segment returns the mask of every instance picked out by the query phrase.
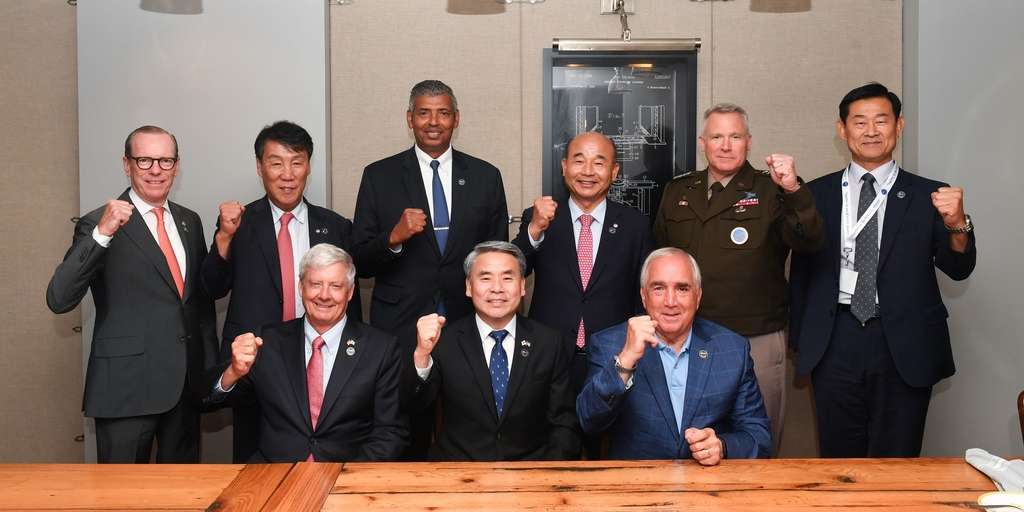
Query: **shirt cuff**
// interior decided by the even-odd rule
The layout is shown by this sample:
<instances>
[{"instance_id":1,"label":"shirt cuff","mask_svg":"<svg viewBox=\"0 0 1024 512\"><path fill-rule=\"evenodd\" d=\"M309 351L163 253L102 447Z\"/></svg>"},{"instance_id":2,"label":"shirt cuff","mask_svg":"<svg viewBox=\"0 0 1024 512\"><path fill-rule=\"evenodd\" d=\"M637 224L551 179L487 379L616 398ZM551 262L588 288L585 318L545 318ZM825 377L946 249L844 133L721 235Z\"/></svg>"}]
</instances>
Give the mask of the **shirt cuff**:
<instances>
[{"instance_id":1,"label":"shirt cuff","mask_svg":"<svg viewBox=\"0 0 1024 512\"><path fill-rule=\"evenodd\" d=\"M389 249L393 254L397 255L402 253L403 248L403 244L399 244L394 248L390 248L390 246L389 245Z\"/></svg>"},{"instance_id":2,"label":"shirt cuff","mask_svg":"<svg viewBox=\"0 0 1024 512\"><path fill-rule=\"evenodd\" d=\"M527 230L528 237L531 244L534 249L538 249L541 244L545 238L545 232L542 232L538 240L534 240L531 234L529 234L529 230Z\"/></svg>"},{"instance_id":3,"label":"shirt cuff","mask_svg":"<svg viewBox=\"0 0 1024 512\"><path fill-rule=\"evenodd\" d=\"M113 237L100 234L97 227L94 227L92 234L93 239L101 246L108 249L110 243Z\"/></svg>"},{"instance_id":4,"label":"shirt cuff","mask_svg":"<svg viewBox=\"0 0 1024 512\"><path fill-rule=\"evenodd\" d=\"M425 381L429 377L433 364L432 356L428 358L428 364L426 368L422 368L416 367L416 372L420 379Z\"/></svg>"},{"instance_id":5,"label":"shirt cuff","mask_svg":"<svg viewBox=\"0 0 1024 512\"><path fill-rule=\"evenodd\" d=\"M227 394L231 392L237 383L233 384L229 389L225 390L223 389L222 384L223 374L218 380L215 386L211 395L211 399L214 403L218 403L222 401L226 398Z\"/></svg>"}]
</instances>

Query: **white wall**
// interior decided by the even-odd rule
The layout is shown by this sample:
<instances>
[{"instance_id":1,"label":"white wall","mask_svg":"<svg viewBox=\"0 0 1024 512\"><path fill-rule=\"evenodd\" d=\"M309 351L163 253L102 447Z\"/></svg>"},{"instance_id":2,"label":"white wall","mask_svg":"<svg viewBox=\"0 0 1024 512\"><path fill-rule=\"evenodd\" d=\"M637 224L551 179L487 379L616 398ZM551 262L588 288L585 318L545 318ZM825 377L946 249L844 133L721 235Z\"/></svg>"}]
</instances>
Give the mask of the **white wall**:
<instances>
[{"instance_id":1,"label":"white wall","mask_svg":"<svg viewBox=\"0 0 1024 512\"><path fill-rule=\"evenodd\" d=\"M1024 250L1024 236L1018 226L1021 195L1017 190L1024 150L1024 33L1019 26L1024 17L1024 3L1017 0L993 0L982 3L951 0L905 1L904 63L907 124L915 129L905 132L904 153L909 170L965 188L965 209L977 226L978 264L970 279L957 284L940 274L940 284L948 310L957 374L935 387L924 441L923 456L963 456L965 449L978 446L996 454L1022 456L1024 451L1015 404L1017 395L1024 389L1024 317L1021 306L1023 280L1020 260Z\"/></svg>"},{"instance_id":2,"label":"white wall","mask_svg":"<svg viewBox=\"0 0 1024 512\"><path fill-rule=\"evenodd\" d=\"M220 203L236 199L244 204L265 194L256 170L253 143L262 127L285 118L306 127L315 142L312 169L305 195L313 204L328 204L329 124L327 77L326 6L322 0L283 1L267 0L142 0L138 2L92 0L78 3L78 61L80 177L81 210L83 214L120 195L129 184L122 167L123 141L134 128L149 124L161 126L177 136L181 158L180 171L169 197L200 214L208 241L212 238ZM230 461L230 439L217 418L204 419L204 461ZM90 298L83 300L83 349L86 359L90 345L94 311ZM94 431L87 420L87 461L95 461Z\"/></svg>"}]
</instances>

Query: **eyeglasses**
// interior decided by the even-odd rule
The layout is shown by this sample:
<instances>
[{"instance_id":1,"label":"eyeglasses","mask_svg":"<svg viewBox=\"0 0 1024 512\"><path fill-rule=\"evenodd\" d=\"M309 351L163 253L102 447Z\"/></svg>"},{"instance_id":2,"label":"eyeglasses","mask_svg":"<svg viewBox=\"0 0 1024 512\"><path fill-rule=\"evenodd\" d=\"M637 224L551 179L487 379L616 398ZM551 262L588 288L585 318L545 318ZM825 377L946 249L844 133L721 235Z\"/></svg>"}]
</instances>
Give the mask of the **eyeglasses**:
<instances>
[{"instance_id":1,"label":"eyeglasses","mask_svg":"<svg viewBox=\"0 0 1024 512\"><path fill-rule=\"evenodd\" d=\"M158 162L160 169L165 170L171 170L179 159L179 157L169 158L137 157L130 156L127 158L133 159L140 170L148 170L152 168L154 162Z\"/></svg>"}]
</instances>

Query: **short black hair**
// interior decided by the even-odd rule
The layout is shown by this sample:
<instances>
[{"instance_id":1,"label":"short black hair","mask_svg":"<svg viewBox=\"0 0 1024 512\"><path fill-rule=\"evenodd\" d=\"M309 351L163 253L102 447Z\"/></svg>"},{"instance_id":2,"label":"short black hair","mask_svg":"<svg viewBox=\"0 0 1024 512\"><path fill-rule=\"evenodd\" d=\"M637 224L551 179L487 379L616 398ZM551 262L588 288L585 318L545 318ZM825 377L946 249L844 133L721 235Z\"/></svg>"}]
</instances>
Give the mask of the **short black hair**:
<instances>
[{"instance_id":1,"label":"short black hair","mask_svg":"<svg viewBox=\"0 0 1024 512\"><path fill-rule=\"evenodd\" d=\"M842 100L839 106L839 113L840 119L845 125L850 109L850 105L855 102L860 100L876 98L885 98L890 101L895 118L899 119L901 111L901 104L900 100L896 94L891 92L883 85L876 82L873 82L854 89L848 93Z\"/></svg>"},{"instance_id":2,"label":"short black hair","mask_svg":"<svg viewBox=\"0 0 1024 512\"><path fill-rule=\"evenodd\" d=\"M313 142L308 132L300 126L294 123L282 120L270 125L265 126L261 131L257 137L254 145L255 155L258 160L262 160L262 158L267 141L274 141L284 146L289 150L297 152L306 151L307 158L311 159L313 154Z\"/></svg>"}]
</instances>

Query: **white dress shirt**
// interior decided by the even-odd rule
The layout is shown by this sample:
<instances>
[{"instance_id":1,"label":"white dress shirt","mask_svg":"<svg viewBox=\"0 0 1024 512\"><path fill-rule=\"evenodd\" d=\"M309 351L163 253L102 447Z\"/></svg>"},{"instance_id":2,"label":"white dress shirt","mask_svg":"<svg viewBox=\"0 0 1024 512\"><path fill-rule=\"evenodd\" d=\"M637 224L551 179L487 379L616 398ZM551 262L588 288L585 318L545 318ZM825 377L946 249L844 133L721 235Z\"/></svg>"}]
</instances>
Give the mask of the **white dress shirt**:
<instances>
[{"instance_id":1,"label":"white dress shirt","mask_svg":"<svg viewBox=\"0 0 1024 512\"><path fill-rule=\"evenodd\" d=\"M303 317L305 311L301 299L301 294L299 290L299 263L301 259L310 249L308 218L308 210L305 201L300 201L299 205L290 212L285 212L268 199L271 209L274 222L275 236L280 235L281 223L281 217L286 213L290 213L294 216L287 225L292 244L293 264L294 275L293 279L295 298L295 318Z\"/></svg>"},{"instance_id":2,"label":"white dress shirt","mask_svg":"<svg viewBox=\"0 0 1024 512\"><path fill-rule=\"evenodd\" d=\"M164 208L163 224L179 266L183 279L186 275L187 264L185 250L167 200L160 206L153 206L147 203L136 193L134 189L129 189L129 197L135 208L142 217L158 245L159 245L159 237L157 231L157 217L153 209ZM97 225L92 232L94 240L103 247L108 247L113 237L100 234Z\"/></svg>"},{"instance_id":3,"label":"white dress shirt","mask_svg":"<svg viewBox=\"0 0 1024 512\"><path fill-rule=\"evenodd\" d=\"M474 314L475 322L481 342L481 347L489 369L491 362L491 353L495 344L495 340L489 334L494 330L502 330L500 329L493 329L484 322L479 316L479 314ZM517 321L514 315L509 323L503 328L508 332L503 341L502 346L505 351L508 364L508 375L511 375L511 368L513 363L514 357L516 330ZM428 359L428 364L426 368L422 368L416 367L417 374L421 379L426 380L433 366L433 361L432 356Z\"/></svg>"},{"instance_id":4,"label":"white dress shirt","mask_svg":"<svg viewBox=\"0 0 1024 512\"><path fill-rule=\"evenodd\" d=\"M607 209L607 197L596 206L590 214L594 218L590 228L592 234L593 244L592 256L594 262L596 260L604 225ZM582 223L578 220L584 213L580 207L571 198L566 202L569 210L574 234L574 246L578 251L579 244L579 240L582 229ZM543 231L539 240L534 240L527 230L531 244L535 249L539 248L545 238Z\"/></svg>"},{"instance_id":5,"label":"white dress shirt","mask_svg":"<svg viewBox=\"0 0 1024 512\"><path fill-rule=\"evenodd\" d=\"M875 179L873 186L877 196L881 194L881 186L888 178L890 174L896 170L896 164L894 160L871 171L867 170L855 163L850 164L848 176L849 184L850 211L856 214L859 210L859 201L864 175L870 172ZM840 246L840 268L854 269L856 246L855 239L851 245L852 249L847 255ZM881 202L877 212L878 232L878 242L880 246L888 195L886 199ZM842 304L851 304L852 294L841 291L839 293L838 302ZM852 219L855 224L857 219ZM839 221L844 222L845 218ZM845 243L841 240L841 244Z\"/></svg>"}]
</instances>

